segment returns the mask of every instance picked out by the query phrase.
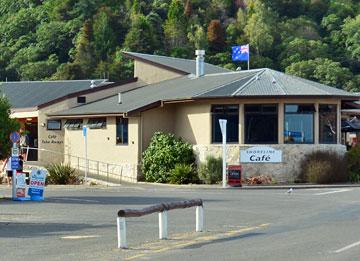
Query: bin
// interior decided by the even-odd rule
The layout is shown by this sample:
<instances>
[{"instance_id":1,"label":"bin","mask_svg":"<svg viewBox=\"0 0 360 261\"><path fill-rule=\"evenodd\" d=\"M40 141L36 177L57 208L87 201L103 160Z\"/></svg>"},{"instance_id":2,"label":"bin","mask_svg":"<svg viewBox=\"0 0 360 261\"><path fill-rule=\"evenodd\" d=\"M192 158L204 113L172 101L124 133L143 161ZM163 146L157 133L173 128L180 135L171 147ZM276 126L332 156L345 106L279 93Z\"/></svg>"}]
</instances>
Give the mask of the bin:
<instances>
[{"instance_id":1,"label":"bin","mask_svg":"<svg viewBox=\"0 0 360 261\"><path fill-rule=\"evenodd\" d=\"M227 175L228 185L234 187L241 187L242 185L241 181L242 173L242 169L241 165L228 165L227 170Z\"/></svg>"}]
</instances>

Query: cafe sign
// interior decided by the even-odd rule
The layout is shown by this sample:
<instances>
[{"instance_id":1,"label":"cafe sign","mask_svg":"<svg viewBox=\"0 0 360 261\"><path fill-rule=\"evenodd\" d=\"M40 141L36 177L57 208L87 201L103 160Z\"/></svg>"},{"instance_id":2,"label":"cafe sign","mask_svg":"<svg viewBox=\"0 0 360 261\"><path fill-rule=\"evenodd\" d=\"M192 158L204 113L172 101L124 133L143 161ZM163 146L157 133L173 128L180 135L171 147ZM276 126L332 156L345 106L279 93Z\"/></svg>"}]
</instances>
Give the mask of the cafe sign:
<instances>
[{"instance_id":1,"label":"cafe sign","mask_svg":"<svg viewBox=\"0 0 360 261\"><path fill-rule=\"evenodd\" d=\"M255 146L249 148L245 150L241 150L240 153L240 162L243 163L277 163L282 162L282 151L280 150L276 150L273 148L265 146Z\"/></svg>"}]
</instances>

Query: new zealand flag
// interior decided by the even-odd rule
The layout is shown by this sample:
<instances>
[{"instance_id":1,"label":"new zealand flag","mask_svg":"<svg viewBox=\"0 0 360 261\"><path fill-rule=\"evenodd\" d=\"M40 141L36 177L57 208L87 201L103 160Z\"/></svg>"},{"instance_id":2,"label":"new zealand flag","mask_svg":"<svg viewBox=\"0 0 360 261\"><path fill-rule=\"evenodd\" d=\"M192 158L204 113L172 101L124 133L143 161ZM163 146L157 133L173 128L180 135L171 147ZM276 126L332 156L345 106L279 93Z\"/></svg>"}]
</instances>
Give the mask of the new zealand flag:
<instances>
[{"instance_id":1,"label":"new zealand flag","mask_svg":"<svg viewBox=\"0 0 360 261\"><path fill-rule=\"evenodd\" d=\"M249 59L249 44L245 45L237 46L233 46L232 49L232 60L235 61L248 61Z\"/></svg>"}]
</instances>

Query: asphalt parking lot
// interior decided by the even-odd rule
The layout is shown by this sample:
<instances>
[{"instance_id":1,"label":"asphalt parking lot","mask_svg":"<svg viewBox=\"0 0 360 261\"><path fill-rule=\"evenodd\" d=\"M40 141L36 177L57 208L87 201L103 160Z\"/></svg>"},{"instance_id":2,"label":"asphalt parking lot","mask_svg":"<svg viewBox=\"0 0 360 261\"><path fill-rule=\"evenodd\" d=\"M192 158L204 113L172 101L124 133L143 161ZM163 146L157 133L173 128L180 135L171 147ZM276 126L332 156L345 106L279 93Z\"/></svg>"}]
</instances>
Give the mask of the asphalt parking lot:
<instances>
[{"instance_id":1,"label":"asphalt parking lot","mask_svg":"<svg viewBox=\"0 0 360 261\"><path fill-rule=\"evenodd\" d=\"M10 188L0 185L0 260L231 260L358 260L360 253L360 188L295 189L292 193L287 193L287 189L255 190L208 188L187 188L145 185L127 185L116 187L46 187L45 202L14 202L3 197L10 196ZM204 201L205 215L205 232L195 234L195 208L169 211L169 240L158 240L158 215L154 214L138 218L127 218L127 234L129 250L117 249L116 226L116 212L122 208L139 208L162 202L183 200L201 197Z\"/></svg>"}]
</instances>

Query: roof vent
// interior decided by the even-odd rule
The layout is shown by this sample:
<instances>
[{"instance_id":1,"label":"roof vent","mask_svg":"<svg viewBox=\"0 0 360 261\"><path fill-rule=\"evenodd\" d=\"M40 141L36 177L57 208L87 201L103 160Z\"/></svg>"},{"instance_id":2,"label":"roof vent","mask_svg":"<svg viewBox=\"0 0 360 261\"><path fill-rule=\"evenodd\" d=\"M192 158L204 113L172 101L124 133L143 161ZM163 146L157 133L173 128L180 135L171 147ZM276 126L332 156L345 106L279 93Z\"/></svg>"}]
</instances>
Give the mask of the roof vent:
<instances>
[{"instance_id":1,"label":"roof vent","mask_svg":"<svg viewBox=\"0 0 360 261\"><path fill-rule=\"evenodd\" d=\"M95 81L93 80L91 80L91 83L90 88L92 88L96 87Z\"/></svg>"},{"instance_id":2,"label":"roof vent","mask_svg":"<svg viewBox=\"0 0 360 261\"><path fill-rule=\"evenodd\" d=\"M276 84L276 80L273 76L272 81L273 82L271 83Z\"/></svg>"},{"instance_id":3,"label":"roof vent","mask_svg":"<svg viewBox=\"0 0 360 261\"><path fill-rule=\"evenodd\" d=\"M118 93L118 104L122 104L122 94L120 93Z\"/></svg>"},{"instance_id":4,"label":"roof vent","mask_svg":"<svg viewBox=\"0 0 360 261\"><path fill-rule=\"evenodd\" d=\"M200 77L204 75L204 60L205 50L197 50L195 51L196 59L196 77Z\"/></svg>"}]
</instances>

